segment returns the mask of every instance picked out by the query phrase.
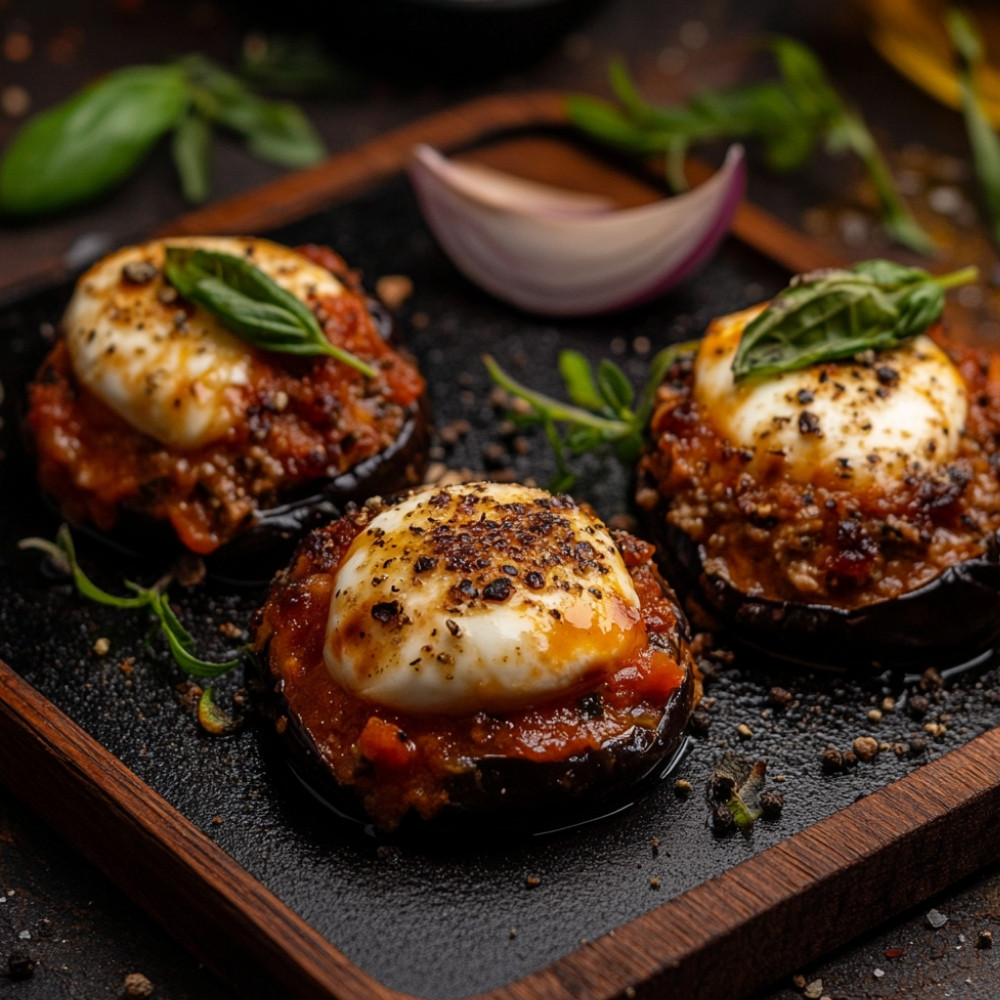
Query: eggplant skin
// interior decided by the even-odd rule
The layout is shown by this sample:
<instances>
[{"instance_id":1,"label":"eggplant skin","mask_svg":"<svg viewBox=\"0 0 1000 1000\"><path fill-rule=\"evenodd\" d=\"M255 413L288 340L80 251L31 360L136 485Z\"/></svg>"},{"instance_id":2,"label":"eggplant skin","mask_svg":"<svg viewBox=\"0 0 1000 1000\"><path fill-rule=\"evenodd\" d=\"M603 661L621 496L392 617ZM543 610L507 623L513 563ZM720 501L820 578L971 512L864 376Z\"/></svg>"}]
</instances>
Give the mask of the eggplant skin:
<instances>
[{"instance_id":1,"label":"eggplant skin","mask_svg":"<svg viewBox=\"0 0 1000 1000\"><path fill-rule=\"evenodd\" d=\"M994 534L983 554L950 567L924 585L892 599L849 609L823 604L770 599L743 593L722 577L705 571L705 550L680 529L667 523L661 512L649 529L658 538L661 561L677 585L700 601L738 641L764 654L808 666L855 670L917 670L963 665L991 651L1000 641L1000 539Z\"/></svg>"},{"instance_id":2,"label":"eggplant skin","mask_svg":"<svg viewBox=\"0 0 1000 1000\"><path fill-rule=\"evenodd\" d=\"M473 830L479 835L533 834L595 820L630 805L659 782L685 748L687 723L700 697L700 681L692 662L683 685L669 698L656 728L637 725L593 751L555 761L541 762L490 755L467 761L467 769L453 776L446 785L447 801L431 818L420 818L410 810L397 829L411 837ZM281 741L290 770L310 794L342 817L382 834L396 832L397 826L379 827L366 812L363 796L355 787L339 784L323 762L323 757L305 726L289 709L278 687L263 695L264 715L281 720Z\"/></svg>"},{"instance_id":3,"label":"eggplant skin","mask_svg":"<svg viewBox=\"0 0 1000 1000\"><path fill-rule=\"evenodd\" d=\"M397 501L377 499L303 538L289 567L277 574L265 601L252 618L251 634L261 674L258 689L262 715L271 718L293 774L319 799L340 813L384 831L457 827L488 835L490 830L539 832L583 822L619 809L661 778L684 746L686 725L700 697L700 676L690 649L688 627L675 594L653 562L653 546L621 531L612 534L636 587L647 648L631 652L611 677L601 676L581 689L549 694L534 706L522 706L513 712L476 710L454 715L393 710L342 688L332 677L323 658L331 597L337 586L337 573L353 543L377 513ZM497 552L523 574L536 556L531 545L519 550L497 541L477 552L480 563ZM402 761L391 755L396 736L411 749ZM365 744L370 725L380 733L387 743ZM528 746L547 748L544 757L529 756ZM466 570L463 564L439 572L461 576ZM637 684L629 681L634 664L642 663ZM386 756L369 756L373 746L386 747ZM561 757L554 740L568 741ZM519 533L522 546L532 536Z\"/></svg>"}]
</instances>

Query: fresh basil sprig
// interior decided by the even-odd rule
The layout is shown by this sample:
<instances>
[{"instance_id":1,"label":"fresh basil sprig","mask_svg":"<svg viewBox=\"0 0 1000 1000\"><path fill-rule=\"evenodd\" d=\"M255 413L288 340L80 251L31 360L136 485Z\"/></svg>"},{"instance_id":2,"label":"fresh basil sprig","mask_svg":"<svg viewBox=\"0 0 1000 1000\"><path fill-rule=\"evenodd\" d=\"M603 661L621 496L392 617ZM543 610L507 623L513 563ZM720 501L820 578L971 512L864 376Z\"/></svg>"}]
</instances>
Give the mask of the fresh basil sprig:
<instances>
[{"instance_id":1,"label":"fresh basil sprig","mask_svg":"<svg viewBox=\"0 0 1000 1000\"><path fill-rule=\"evenodd\" d=\"M165 277L183 297L202 306L219 318L226 327L253 345L269 351L310 356L324 354L333 357L371 379L377 374L373 367L327 339L314 314L300 299L280 286L260 269L241 257L196 247L168 246L166 250Z\"/></svg>"},{"instance_id":2,"label":"fresh basil sprig","mask_svg":"<svg viewBox=\"0 0 1000 1000\"><path fill-rule=\"evenodd\" d=\"M542 425L552 447L558 470L549 488L557 493L571 489L576 478L571 469L569 458L610 447L619 461L627 468L632 468L641 450L643 434L654 406L657 390L672 365L682 356L696 350L697 340L666 347L653 358L647 383L636 406L634 389L617 364L605 359L599 362L596 372L580 352L565 350L559 354L558 367L571 402L565 403L526 387L503 370L491 356L484 356L484 363L492 379L510 394L531 405L527 415L511 414L512 419L522 423L531 422Z\"/></svg>"},{"instance_id":3,"label":"fresh basil sprig","mask_svg":"<svg viewBox=\"0 0 1000 1000\"><path fill-rule=\"evenodd\" d=\"M0 213L23 217L60 211L97 198L123 182L162 137L173 131L172 153L186 199L195 202L206 199L210 191L212 127L218 125L240 134L253 154L282 166L299 167L315 163L325 154L323 144L301 110L290 102L265 100L252 93L244 83L202 56L194 55L164 66L140 65L115 71L58 105L31 118L14 137L0 160Z\"/></svg>"},{"instance_id":4,"label":"fresh basil sprig","mask_svg":"<svg viewBox=\"0 0 1000 1000\"><path fill-rule=\"evenodd\" d=\"M220 662L205 661L194 655L195 640L178 619L164 591L170 580L165 580L149 588L142 587L129 581L125 583L135 596L124 597L111 594L96 585L85 575L76 558L75 547L68 527L64 524L59 527L55 543L43 538L24 538L19 543L19 548L40 550L50 556L62 570L72 576L78 592L91 601L121 609L148 608L158 623L175 663L187 674L201 678L216 678L240 665L239 657Z\"/></svg>"},{"instance_id":5,"label":"fresh basil sprig","mask_svg":"<svg viewBox=\"0 0 1000 1000\"><path fill-rule=\"evenodd\" d=\"M985 60L984 46L970 18L959 9L949 9L946 19L948 30L960 62L958 78L961 89L962 107L974 166L988 217L989 226L994 242L1000 244L1000 140L984 110L976 79L976 73Z\"/></svg>"},{"instance_id":6,"label":"fresh basil sprig","mask_svg":"<svg viewBox=\"0 0 1000 1000\"><path fill-rule=\"evenodd\" d=\"M780 36L767 42L778 66L779 78L726 90L704 91L680 106L652 106L642 98L621 61L610 66L610 81L617 103L584 96L568 98L569 120L599 141L636 154L665 154L668 180L675 190L685 190L684 159L692 146L724 140L750 140L758 142L770 168L783 172L802 168L822 143L831 153L852 152L863 161L880 202L883 225L893 240L922 254L932 252L934 245L901 198L878 147L859 111L848 106L829 82L818 58L801 42Z\"/></svg>"},{"instance_id":7,"label":"fresh basil sprig","mask_svg":"<svg viewBox=\"0 0 1000 1000\"><path fill-rule=\"evenodd\" d=\"M752 376L768 375L800 369L819 362L852 357L865 351L891 348L927 329L942 313L945 289L975 280L978 271L973 266L939 277L883 259L859 262L850 269L828 269L798 276L744 329L732 367L736 381Z\"/></svg>"}]
</instances>

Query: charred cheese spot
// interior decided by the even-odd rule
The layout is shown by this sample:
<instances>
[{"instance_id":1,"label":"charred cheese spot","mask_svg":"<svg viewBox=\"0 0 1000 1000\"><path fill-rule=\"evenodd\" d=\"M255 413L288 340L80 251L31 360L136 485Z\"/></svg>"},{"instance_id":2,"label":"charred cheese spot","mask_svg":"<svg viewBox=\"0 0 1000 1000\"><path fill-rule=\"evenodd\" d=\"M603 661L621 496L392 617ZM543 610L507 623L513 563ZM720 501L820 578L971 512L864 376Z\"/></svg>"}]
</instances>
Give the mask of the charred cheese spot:
<instances>
[{"instance_id":1,"label":"charred cheese spot","mask_svg":"<svg viewBox=\"0 0 1000 1000\"><path fill-rule=\"evenodd\" d=\"M241 418L239 390L248 383L251 348L202 307L180 300L162 276L165 246L196 246L247 258L285 289L307 302L319 296L338 296L343 288L329 272L289 248L255 238L197 237L157 241L121 250L95 264L81 279L62 321L73 369L78 381L132 426L174 449L195 449L223 437Z\"/></svg>"},{"instance_id":2,"label":"charred cheese spot","mask_svg":"<svg viewBox=\"0 0 1000 1000\"><path fill-rule=\"evenodd\" d=\"M609 674L645 640L635 588L617 546L602 523L570 500L522 486L480 483L417 493L379 513L353 542L335 578L324 650L325 663L334 680L347 690L385 706L413 712L461 713L518 709L595 682Z\"/></svg>"},{"instance_id":3,"label":"charred cheese spot","mask_svg":"<svg viewBox=\"0 0 1000 1000\"><path fill-rule=\"evenodd\" d=\"M806 483L822 475L859 484L898 480L909 472L941 466L955 457L968 415L967 394L960 374L942 350L926 336L918 336L897 349L881 351L872 365L845 361L819 364L794 372L748 379L735 385L731 367L743 329L764 307L757 307L716 320L709 329L696 357L694 368L694 397L733 446L749 452L748 471L762 479L773 473Z\"/></svg>"}]
</instances>

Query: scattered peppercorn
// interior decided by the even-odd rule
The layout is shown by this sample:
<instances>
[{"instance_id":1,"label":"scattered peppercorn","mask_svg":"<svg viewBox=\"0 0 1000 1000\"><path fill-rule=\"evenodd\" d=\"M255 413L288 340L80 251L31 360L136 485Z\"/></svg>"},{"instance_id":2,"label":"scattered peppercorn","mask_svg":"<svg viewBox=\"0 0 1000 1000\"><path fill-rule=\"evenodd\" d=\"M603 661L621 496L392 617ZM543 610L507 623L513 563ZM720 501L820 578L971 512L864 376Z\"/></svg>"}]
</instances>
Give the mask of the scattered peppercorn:
<instances>
[{"instance_id":1,"label":"scattered peppercorn","mask_svg":"<svg viewBox=\"0 0 1000 1000\"><path fill-rule=\"evenodd\" d=\"M732 814L726 805L715 805L712 811L711 820L711 825L712 833L716 836L726 836L734 832L736 828L736 822Z\"/></svg>"},{"instance_id":2,"label":"scattered peppercorn","mask_svg":"<svg viewBox=\"0 0 1000 1000\"><path fill-rule=\"evenodd\" d=\"M764 819L769 820L774 820L779 818L784 807L785 802L783 793L772 791L768 791L761 794L759 801L761 809L761 814Z\"/></svg>"},{"instance_id":3,"label":"scattered peppercorn","mask_svg":"<svg viewBox=\"0 0 1000 1000\"><path fill-rule=\"evenodd\" d=\"M826 747L821 756L822 766L824 772L829 773L842 773L845 769L844 758L842 752L835 746L831 744Z\"/></svg>"},{"instance_id":4,"label":"scattered peppercorn","mask_svg":"<svg viewBox=\"0 0 1000 1000\"><path fill-rule=\"evenodd\" d=\"M700 710L696 710L691 716L689 723L689 728L690 732L696 735L705 735L709 731L710 725L710 717L707 712Z\"/></svg>"},{"instance_id":5,"label":"scattered peppercorn","mask_svg":"<svg viewBox=\"0 0 1000 1000\"><path fill-rule=\"evenodd\" d=\"M780 686L776 686L771 688L768 694L768 702L773 706L783 708L788 706L793 699L792 694Z\"/></svg>"}]
</instances>

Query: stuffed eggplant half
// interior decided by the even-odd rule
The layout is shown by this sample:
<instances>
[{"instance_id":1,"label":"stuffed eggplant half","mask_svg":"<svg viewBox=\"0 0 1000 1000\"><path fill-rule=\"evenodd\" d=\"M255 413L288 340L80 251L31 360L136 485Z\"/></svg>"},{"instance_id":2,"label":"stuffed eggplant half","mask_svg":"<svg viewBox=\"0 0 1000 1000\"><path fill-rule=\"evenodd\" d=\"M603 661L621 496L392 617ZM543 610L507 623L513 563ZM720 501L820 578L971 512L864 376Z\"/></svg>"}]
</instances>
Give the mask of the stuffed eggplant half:
<instances>
[{"instance_id":1,"label":"stuffed eggplant half","mask_svg":"<svg viewBox=\"0 0 1000 1000\"><path fill-rule=\"evenodd\" d=\"M424 383L414 363L392 346L351 273L333 251L313 246L294 250L261 239L204 237L163 240L123 249L97 263L80 278L63 319L59 338L31 386L26 425L42 488L71 522L94 527L133 548L146 549L152 540L173 538L197 554L266 547L296 534L317 510L328 514L348 500L420 482L428 443Z\"/></svg>"},{"instance_id":2,"label":"stuffed eggplant half","mask_svg":"<svg viewBox=\"0 0 1000 1000\"><path fill-rule=\"evenodd\" d=\"M714 321L689 364L677 365L660 389L639 474L637 500L646 513L666 561L702 603L743 641L775 655L822 666L909 668L958 665L991 650L1000 635L1000 477L1000 358L989 350L944 346L940 323L877 350L854 345L852 355L794 363L740 376L748 333L766 311L763 305ZM771 361L788 355L788 337L769 347ZM824 318L834 311L829 301L820 301Z\"/></svg>"},{"instance_id":3,"label":"stuffed eggplant half","mask_svg":"<svg viewBox=\"0 0 1000 1000\"><path fill-rule=\"evenodd\" d=\"M634 796L637 786L659 775L681 746L682 732L697 699L696 674L676 600L651 560L653 547L622 532L612 533L587 509L565 497L518 485L476 484L416 491L387 500L374 499L306 537L289 567L278 575L254 621L255 647L270 680L278 730L287 742L297 774L316 792L333 803L359 804L380 830L393 830L406 818L491 818L511 826L568 822L595 815Z\"/></svg>"}]
</instances>

